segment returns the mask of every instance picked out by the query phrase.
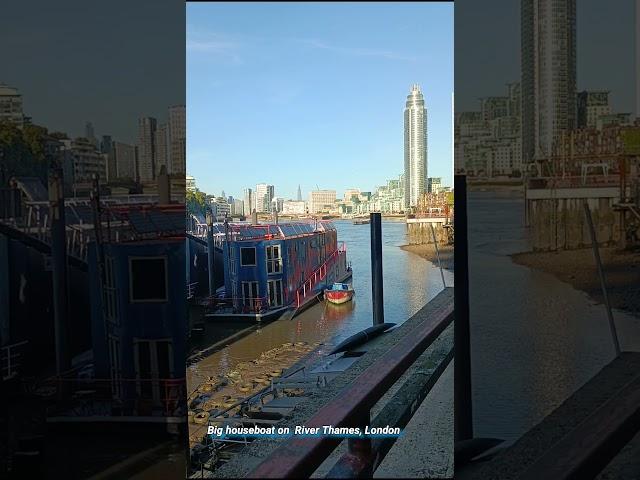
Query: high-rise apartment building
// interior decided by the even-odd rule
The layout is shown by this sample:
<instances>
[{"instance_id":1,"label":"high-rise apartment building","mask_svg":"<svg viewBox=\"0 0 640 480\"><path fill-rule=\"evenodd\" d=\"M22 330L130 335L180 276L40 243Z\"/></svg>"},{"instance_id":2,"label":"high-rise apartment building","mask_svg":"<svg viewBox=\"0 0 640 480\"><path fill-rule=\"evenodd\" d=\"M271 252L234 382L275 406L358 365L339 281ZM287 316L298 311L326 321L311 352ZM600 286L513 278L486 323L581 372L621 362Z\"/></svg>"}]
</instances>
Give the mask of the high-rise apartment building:
<instances>
[{"instance_id":1,"label":"high-rise apartment building","mask_svg":"<svg viewBox=\"0 0 640 480\"><path fill-rule=\"evenodd\" d=\"M562 131L575 129L576 123L576 0L521 0L521 77L522 99L522 155L524 163L549 157L552 153L555 143L559 141Z\"/></svg>"},{"instance_id":2,"label":"high-rise apartment building","mask_svg":"<svg viewBox=\"0 0 640 480\"><path fill-rule=\"evenodd\" d=\"M245 188L244 190L243 213L246 217L247 216L251 215L253 207L253 193L251 188Z\"/></svg>"},{"instance_id":3,"label":"high-rise apartment building","mask_svg":"<svg viewBox=\"0 0 640 480\"><path fill-rule=\"evenodd\" d=\"M404 158L405 192L405 207L416 206L420 197L426 190L427 166L427 111L422 93L419 86L414 84L407 98L404 113Z\"/></svg>"},{"instance_id":4,"label":"high-rise apartment building","mask_svg":"<svg viewBox=\"0 0 640 480\"><path fill-rule=\"evenodd\" d=\"M256 212L261 213L266 213L271 212L272 205L272 201L274 197L274 186L266 184L256 184L255 201L255 208Z\"/></svg>"},{"instance_id":5,"label":"high-rise apartment building","mask_svg":"<svg viewBox=\"0 0 640 480\"><path fill-rule=\"evenodd\" d=\"M153 182L159 169L156 169L155 160L156 162L155 147L157 123L156 118L150 117L141 117L138 123L138 172L140 182L144 183Z\"/></svg>"},{"instance_id":6,"label":"high-rise apartment building","mask_svg":"<svg viewBox=\"0 0 640 480\"><path fill-rule=\"evenodd\" d=\"M169 174L171 172L170 151L170 147L169 126L165 123L158 125L154 134L155 171L159 172L161 167L164 166Z\"/></svg>"},{"instance_id":7,"label":"high-rise apartment building","mask_svg":"<svg viewBox=\"0 0 640 480\"><path fill-rule=\"evenodd\" d=\"M113 153L115 168L115 178L122 180L131 180L135 181L137 177L136 166L136 146L127 144L120 142L113 142ZM110 175L108 180L112 180L111 175Z\"/></svg>"},{"instance_id":8,"label":"high-rise apartment building","mask_svg":"<svg viewBox=\"0 0 640 480\"><path fill-rule=\"evenodd\" d=\"M168 123L169 129L168 136L170 154L169 155L171 160L167 170L174 175L184 174L186 170L186 110L184 105L169 106L169 119Z\"/></svg>"}]
</instances>

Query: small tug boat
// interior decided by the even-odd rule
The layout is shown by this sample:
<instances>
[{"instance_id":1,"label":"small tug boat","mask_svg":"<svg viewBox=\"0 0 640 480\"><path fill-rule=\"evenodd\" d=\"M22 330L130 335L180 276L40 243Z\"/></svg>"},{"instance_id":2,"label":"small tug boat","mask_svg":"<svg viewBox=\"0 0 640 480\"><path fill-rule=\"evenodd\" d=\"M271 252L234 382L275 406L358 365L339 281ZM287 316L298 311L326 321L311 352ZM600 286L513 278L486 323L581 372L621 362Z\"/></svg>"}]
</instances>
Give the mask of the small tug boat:
<instances>
[{"instance_id":1,"label":"small tug boat","mask_svg":"<svg viewBox=\"0 0 640 480\"><path fill-rule=\"evenodd\" d=\"M356 225L360 225L369 224L370 222L371 221L367 218L360 218L362 219L357 219L353 221L353 224Z\"/></svg>"},{"instance_id":2,"label":"small tug boat","mask_svg":"<svg viewBox=\"0 0 640 480\"><path fill-rule=\"evenodd\" d=\"M324 294L325 299L329 302L336 304L342 304L347 302L351 300L354 294L354 290L350 285L343 283L334 283L332 286L325 289Z\"/></svg>"}]
</instances>

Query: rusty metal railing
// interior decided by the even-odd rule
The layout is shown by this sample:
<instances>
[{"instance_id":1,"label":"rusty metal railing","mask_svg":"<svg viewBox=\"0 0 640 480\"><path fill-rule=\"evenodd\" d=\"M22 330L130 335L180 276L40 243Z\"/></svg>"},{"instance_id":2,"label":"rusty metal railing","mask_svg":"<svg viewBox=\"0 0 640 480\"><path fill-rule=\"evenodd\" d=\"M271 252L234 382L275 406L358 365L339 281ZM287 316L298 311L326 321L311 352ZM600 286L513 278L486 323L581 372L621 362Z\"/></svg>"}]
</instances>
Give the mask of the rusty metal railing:
<instances>
[{"instance_id":1,"label":"rusty metal railing","mask_svg":"<svg viewBox=\"0 0 640 480\"><path fill-rule=\"evenodd\" d=\"M338 427L363 427L370 424L370 413L372 408L399 378L452 322L454 313L453 297L436 309L430 317L403 338L392 348L359 375L356 379L304 424L308 427L321 427L327 425ZM309 438L294 437L286 441L249 474L247 478L309 478L343 439L335 437L321 436ZM370 438L359 437L348 439L349 451L337 463L329 475L336 478L369 477L381 461L381 454Z\"/></svg>"}]
</instances>

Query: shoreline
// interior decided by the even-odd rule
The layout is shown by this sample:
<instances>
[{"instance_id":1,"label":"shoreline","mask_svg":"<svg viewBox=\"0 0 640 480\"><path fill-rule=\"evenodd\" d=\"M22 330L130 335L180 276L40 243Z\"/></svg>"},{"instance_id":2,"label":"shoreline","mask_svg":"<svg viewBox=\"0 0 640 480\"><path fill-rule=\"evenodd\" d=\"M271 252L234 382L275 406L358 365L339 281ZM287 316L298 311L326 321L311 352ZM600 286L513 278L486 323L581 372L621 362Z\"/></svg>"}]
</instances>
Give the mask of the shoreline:
<instances>
[{"instance_id":1,"label":"shoreline","mask_svg":"<svg viewBox=\"0 0 640 480\"><path fill-rule=\"evenodd\" d=\"M435 248L433 244L409 244L400 246L401 249L419 256L432 263L437 269L439 266ZM438 247L443 270L454 271L454 249L453 245L439 245Z\"/></svg>"},{"instance_id":2,"label":"shoreline","mask_svg":"<svg viewBox=\"0 0 640 480\"><path fill-rule=\"evenodd\" d=\"M592 250L588 249L568 250L557 252L526 252L514 254L510 256L514 263L539 271L553 275L558 279L585 293L593 300L600 304L604 304L604 299ZM622 251L611 248L600 248L600 252L608 295L611 307L621 310L640 319L640 252Z\"/></svg>"}]
</instances>

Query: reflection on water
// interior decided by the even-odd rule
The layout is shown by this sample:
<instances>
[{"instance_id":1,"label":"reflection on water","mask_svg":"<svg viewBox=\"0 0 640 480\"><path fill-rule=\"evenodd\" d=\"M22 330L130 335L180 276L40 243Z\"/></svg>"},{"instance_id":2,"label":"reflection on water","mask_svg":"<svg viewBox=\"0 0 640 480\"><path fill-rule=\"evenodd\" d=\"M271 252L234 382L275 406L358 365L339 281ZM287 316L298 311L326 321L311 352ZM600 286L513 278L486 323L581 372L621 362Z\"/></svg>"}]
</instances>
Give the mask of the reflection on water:
<instances>
[{"instance_id":1,"label":"reflection on water","mask_svg":"<svg viewBox=\"0 0 640 480\"><path fill-rule=\"evenodd\" d=\"M523 222L523 199L511 196L471 191L469 195L469 265L473 392L474 434L478 437L497 437L513 442L542 419L613 359L614 352L604 306L595 304L587 295L549 275L513 263L508 254L530 250ZM622 348L638 350L640 346L640 320L620 311L615 311L614 315Z\"/></svg>"},{"instance_id":2,"label":"reflection on water","mask_svg":"<svg viewBox=\"0 0 640 480\"><path fill-rule=\"evenodd\" d=\"M339 240L346 242L348 258L353 265L353 286L356 293L353 301L343 305L327 305L323 302L312 307L293 319L279 320L263 326L188 368L187 375L190 391L209 376L226 373L238 363L254 360L263 352L287 342L320 342L324 344L314 356L319 357L349 336L372 325L370 250L370 225L354 225L349 221L335 221ZM406 226L404 221L382 220L385 321L401 324L421 308L442 289L442 281L438 269L430 263L411 253L403 251L399 246L406 244ZM444 271L447 286L453 286L453 272Z\"/></svg>"}]
</instances>

